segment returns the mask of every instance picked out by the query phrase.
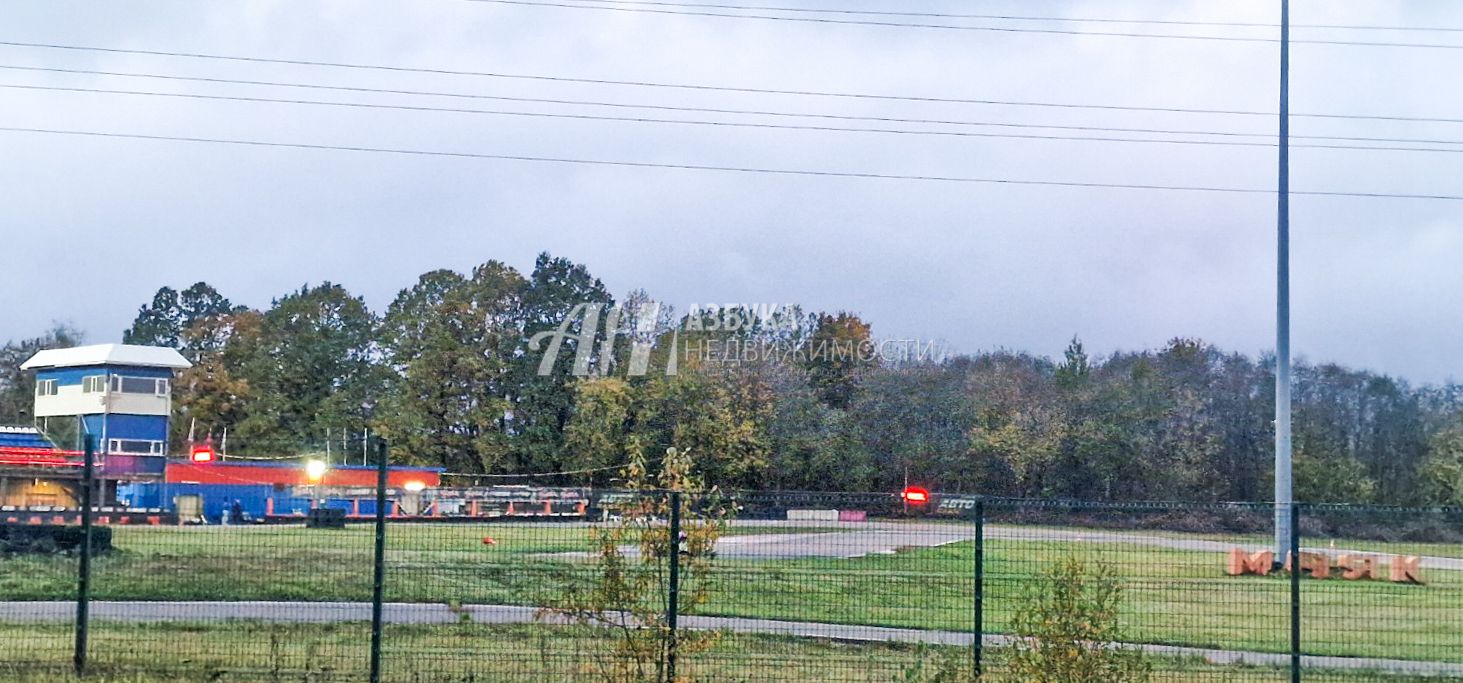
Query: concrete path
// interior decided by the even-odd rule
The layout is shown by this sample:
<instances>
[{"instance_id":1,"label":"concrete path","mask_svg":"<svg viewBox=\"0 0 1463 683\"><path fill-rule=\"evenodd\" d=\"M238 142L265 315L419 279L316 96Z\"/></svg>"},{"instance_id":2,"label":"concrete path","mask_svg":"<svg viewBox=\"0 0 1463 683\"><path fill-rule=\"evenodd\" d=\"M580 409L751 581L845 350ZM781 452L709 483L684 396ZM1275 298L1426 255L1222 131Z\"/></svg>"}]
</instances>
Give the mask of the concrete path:
<instances>
[{"instance_id":1,"label":"concrete path","mask_svg":"<svg viewBox=\"0 0 1463 683\"><path fill-rule=\"evenodd\" d=\"M370 603L320 602L137 602L95 601L90 604L93 619L130 622L169 622L257 620L285 623L322 623L370 621ZM684 616L680 622L685 628L825 639L848 642L898 642L969 647L973 641L972 633L729 617ZM479 624L534 624L538 610L532 607L501 605L465 605L458 608L429 603L387 603L382 611L386 622L396 624L458 624L466 617ZM1463 677L1463 663L1324 656L1304 656L1305 668L1356 671L1372 671L1434 677ZM1155 655L1198 658L1219 665L1289 666L1289 656L1284 654L1140 644L1141 649ZM76 613L74 602L0 602L0 622L71 621ZM991 648L1009 645L1010 637L987 634L982 642ZM561 619L548 619L548 623L563 623Z\"/></svg>"}]
</instances>

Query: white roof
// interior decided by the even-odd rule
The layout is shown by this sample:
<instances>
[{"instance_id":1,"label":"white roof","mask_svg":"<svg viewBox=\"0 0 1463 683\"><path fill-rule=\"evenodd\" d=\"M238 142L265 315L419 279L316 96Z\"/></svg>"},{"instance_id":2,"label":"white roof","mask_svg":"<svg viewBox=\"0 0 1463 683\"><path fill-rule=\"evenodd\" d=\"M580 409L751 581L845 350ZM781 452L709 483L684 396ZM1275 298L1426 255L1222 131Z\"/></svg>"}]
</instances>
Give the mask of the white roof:
<instances>
[{"instance_id":1,"label":"white roof","mask_svg":"<svg viewBox=\"0 0 1463 683\"><path fill-rule=\"evenodd\" d=\"M20 366L24 369L76 367L114 365L184 369L192 366L176 349L162 347L114 344L93 345L40 351Z\"/></svg>"}]
</instances>

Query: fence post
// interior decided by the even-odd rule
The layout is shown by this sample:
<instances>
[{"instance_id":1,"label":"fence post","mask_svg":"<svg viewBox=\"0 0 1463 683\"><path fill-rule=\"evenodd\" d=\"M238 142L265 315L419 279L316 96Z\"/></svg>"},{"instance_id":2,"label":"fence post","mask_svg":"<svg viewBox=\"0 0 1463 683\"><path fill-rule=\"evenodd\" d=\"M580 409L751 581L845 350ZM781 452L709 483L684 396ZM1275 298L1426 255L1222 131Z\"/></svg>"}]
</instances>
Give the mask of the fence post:
<instances>
[{"instance_id":1,"label":"fence post","mask_svg":"<svg viewBox=\"0 0 1463 683\"><path fill-rule=\"evenodd\" d=\"M974 511L974 580L973 635L972 651L974 676L978 680L983 676L983 629L984 577L984 525L985 521L984 498L976 500Z\"/></svg>"},{"instance_id":2,"label":"fence post","mask_svg":"<svg viewBox=\"0 0 1463 683\"><path fill-rule=\"evenodd\" d=\"M668 638L666 646L666 682L672 683L676 682L677 656L677 629L678 613L682 492L672 491L670 495L669 528L669 586L666 618L668 630Z\"/></svg>"},{"instance_id":3,"label":"fence post","mask_svg":"<svg viewBox=\"0 0 1463 683\"><path fill-rule=\"evenodd\" d=\"M1300 505L1293 502L1290 506L1289 528L1291 543L1290 554L1291 634L1291 683L1300 683L1302 675L1301 670L1301 633L1301 570L1299 522Z\"/></svg>"},{"instance_id":4,"label":"fence post","mask_svg":"<svg viewBox=\"0 0 1463 683\"><path fill-rule=\"evenodd\" d=\"M80 520L82 535L78 576L78 586L73 664L75 672L79 676L85 673L89 635L89 613L92 543L92 520L93 492L95 477L95 449L93 436L85 435L83 450L83 474L80 507Z\"/></svg>"},{"instance_id":5,"label":"fence post","mask_svg":"<svg viewBox=\"0 0 1463 683\"><path fill-rule=\"evenodd\" d=\"M388 455L387 444L384 439L376 438L376 445L378 461L377 468L373 581L369 681L373 683L379 683L381 676L381 660L385 559L386 523L386 493L388 478Z\"/></svg>"}]
</instances>

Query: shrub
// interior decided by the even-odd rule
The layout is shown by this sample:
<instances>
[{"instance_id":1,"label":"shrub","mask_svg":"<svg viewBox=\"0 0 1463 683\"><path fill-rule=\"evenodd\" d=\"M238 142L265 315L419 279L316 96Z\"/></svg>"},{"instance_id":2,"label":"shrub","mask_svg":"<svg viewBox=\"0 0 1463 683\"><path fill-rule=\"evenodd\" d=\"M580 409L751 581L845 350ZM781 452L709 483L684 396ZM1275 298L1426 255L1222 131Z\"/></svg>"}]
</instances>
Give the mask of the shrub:
<instances>
[{"instance_id":1,"label":"shrub","mask_svg":"<svg viewBox=\"0 0 1463 683\"><path fill-rule=\"evenodd\" d=\"M6 524L0 524L0 555L9 554L53 554L60 553L73 554L79 552L84 535L80 526ZM101 553L112 549L112 530L108 527L92 527L92 552Z\"/></svg>"},{"instance_id":2,"label":"shrub","mask_svg":"<svg viewBox=\"0 0 1463 683\"><path fill-rule=\"evenodd\" d=\"M1041 574L1024 594L1020 611L1013 620L1012 629L1015 636L1008 661L1007 680L1024 683L1144 683L1150 679L1150 666L1139 649L1122 645L1123 638L1119 623L1121 589L1111 567L1069 556Z\"/></svg>"},{"instance_id":3,"label":"shrub","mask_svg":"<svg viewBox=\"0 0 1463 683\"><path fill-rule=\"evenodd\" d=\"M716 489L707 490L692 472L690 453L670 447L661 461L659 473L653 474L643 457L636 455L624 471L623 486L642 493L621 507L611 523L592 529L594 564L590 577L573 577L557 599L539 613L540 618L604 630L606 648L590 655L603 680L615 683L680 683L693 679L684 668L672 679L666 666L671 650L683 657L712 648L718 635L711 631L670 630L666 615L669 604L668 558L674 552L680 559L678 614L690 613L707 600L716 542L724 528L725 508ZM667 490L683 492L680 509L681 538L672 540L666 523L671 511Z\"/></svg>"}]
</instances>

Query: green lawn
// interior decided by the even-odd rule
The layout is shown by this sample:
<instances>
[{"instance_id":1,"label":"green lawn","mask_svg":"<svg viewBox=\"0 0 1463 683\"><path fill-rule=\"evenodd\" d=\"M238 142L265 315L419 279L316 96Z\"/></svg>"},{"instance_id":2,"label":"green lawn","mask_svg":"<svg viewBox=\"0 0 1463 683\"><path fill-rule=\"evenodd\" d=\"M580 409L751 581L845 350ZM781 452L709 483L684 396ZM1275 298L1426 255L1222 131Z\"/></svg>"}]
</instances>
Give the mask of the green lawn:
<instances>
[{"instance_id":1,"label":"green lawn","mask_svg":"<svg viewBox=\"0 0 1463 683\"><path fill-rule=\"evenodd\" d=\"M365 625L288 625L245 622L198 624L121 625L98 622L92 634L89 676L79 680L59 668L68 664L71 631L62 625L0 625L0 642L25 642L23 657L8 656L0 666L0 683L182 683L186 681L296 683L360 682L367 670L369 634ZM531 625L489 626L467 624L444 626L392 626L384 634L383 680L393 683L451 683L601 681L606 640L587 629ZM709 651L682 656L679 671L697 681L779 683L887 683L969 679L934 679L943 662L953 671L968 670L968 652L962 649L941 649L879 644L845 644L815 640L724 634ZM1250 683L1283 683L1289 673L1276 669L1209 666L1194 660L1153 658L1154 680ZM1420 680L1367 673L1307 672L1306 681L1387 681L1393 683ZM988 673L1001 673L1001 654L993 651L988 658Z\"/></svg>"},{"instance_id":2,"label":"green lawn","mask_svg":"<svg viewBox=\"0 0 1463 683\"><path fill-rule=\"evenodd\" d=\"M1289 580L1284 576L1232 578L1224 575L1223 554L1161 549L1141 545L990 541L986 544L985 630L1003 633L1031 576L1068 553L1082 554L1112 564L1121 579L1125 597L1123 623L1131 639L1138 642L1287 653L1289 646ZM772 563L724 562L706 613L784 618L791 613L811 621L961 630L972 628L972 550L968 543L837 561L809 559ZM1427 587L1384 583L1303 580L1303 640L1307 653L1336 655L1463 662L1463 573L1430 571Z\"/></svg>"},{"instance_id":3,"label":"green lawn","mask_svg":"<svg viewBox=\"0 0 1463 683\"><path fill-rule=\"evenodd\" d=\"M116 528L116 552L95 560L93 597L100 600L262 600L365 601L371 597L372 528L355 526L342 530L307 530L300 527L214 528ZM1088 554L1112 565L1121 577L1126 595L1124 623L1133 641L1276 652L1288 650L1289 581L1282 577L1226 577L1222 553L1163 549L1144 545L993 540L986 542L986 631L1003 631L1032 575L1069 553ZM704 614L964 631L972 628L973 547L969 542L851 559L804 559L779 561L719 560ZM508 524L462 525L392 525L388 543L386 596L389 601L541 604L557 595L571 578L591 574L593 564L544 556L588 549L588 530L581 526ZM1429 586L1305 580L1303 593L1305 646L1308 653L1463 662L1463 573L1428 571ZM0 600L71 600L76 586L74 558L0 558ZM730 534L803 532L808 529L735 526ZM1406 550L1415 554L1435 554L1421 543Z\"/></svg>"}]
</instances>

